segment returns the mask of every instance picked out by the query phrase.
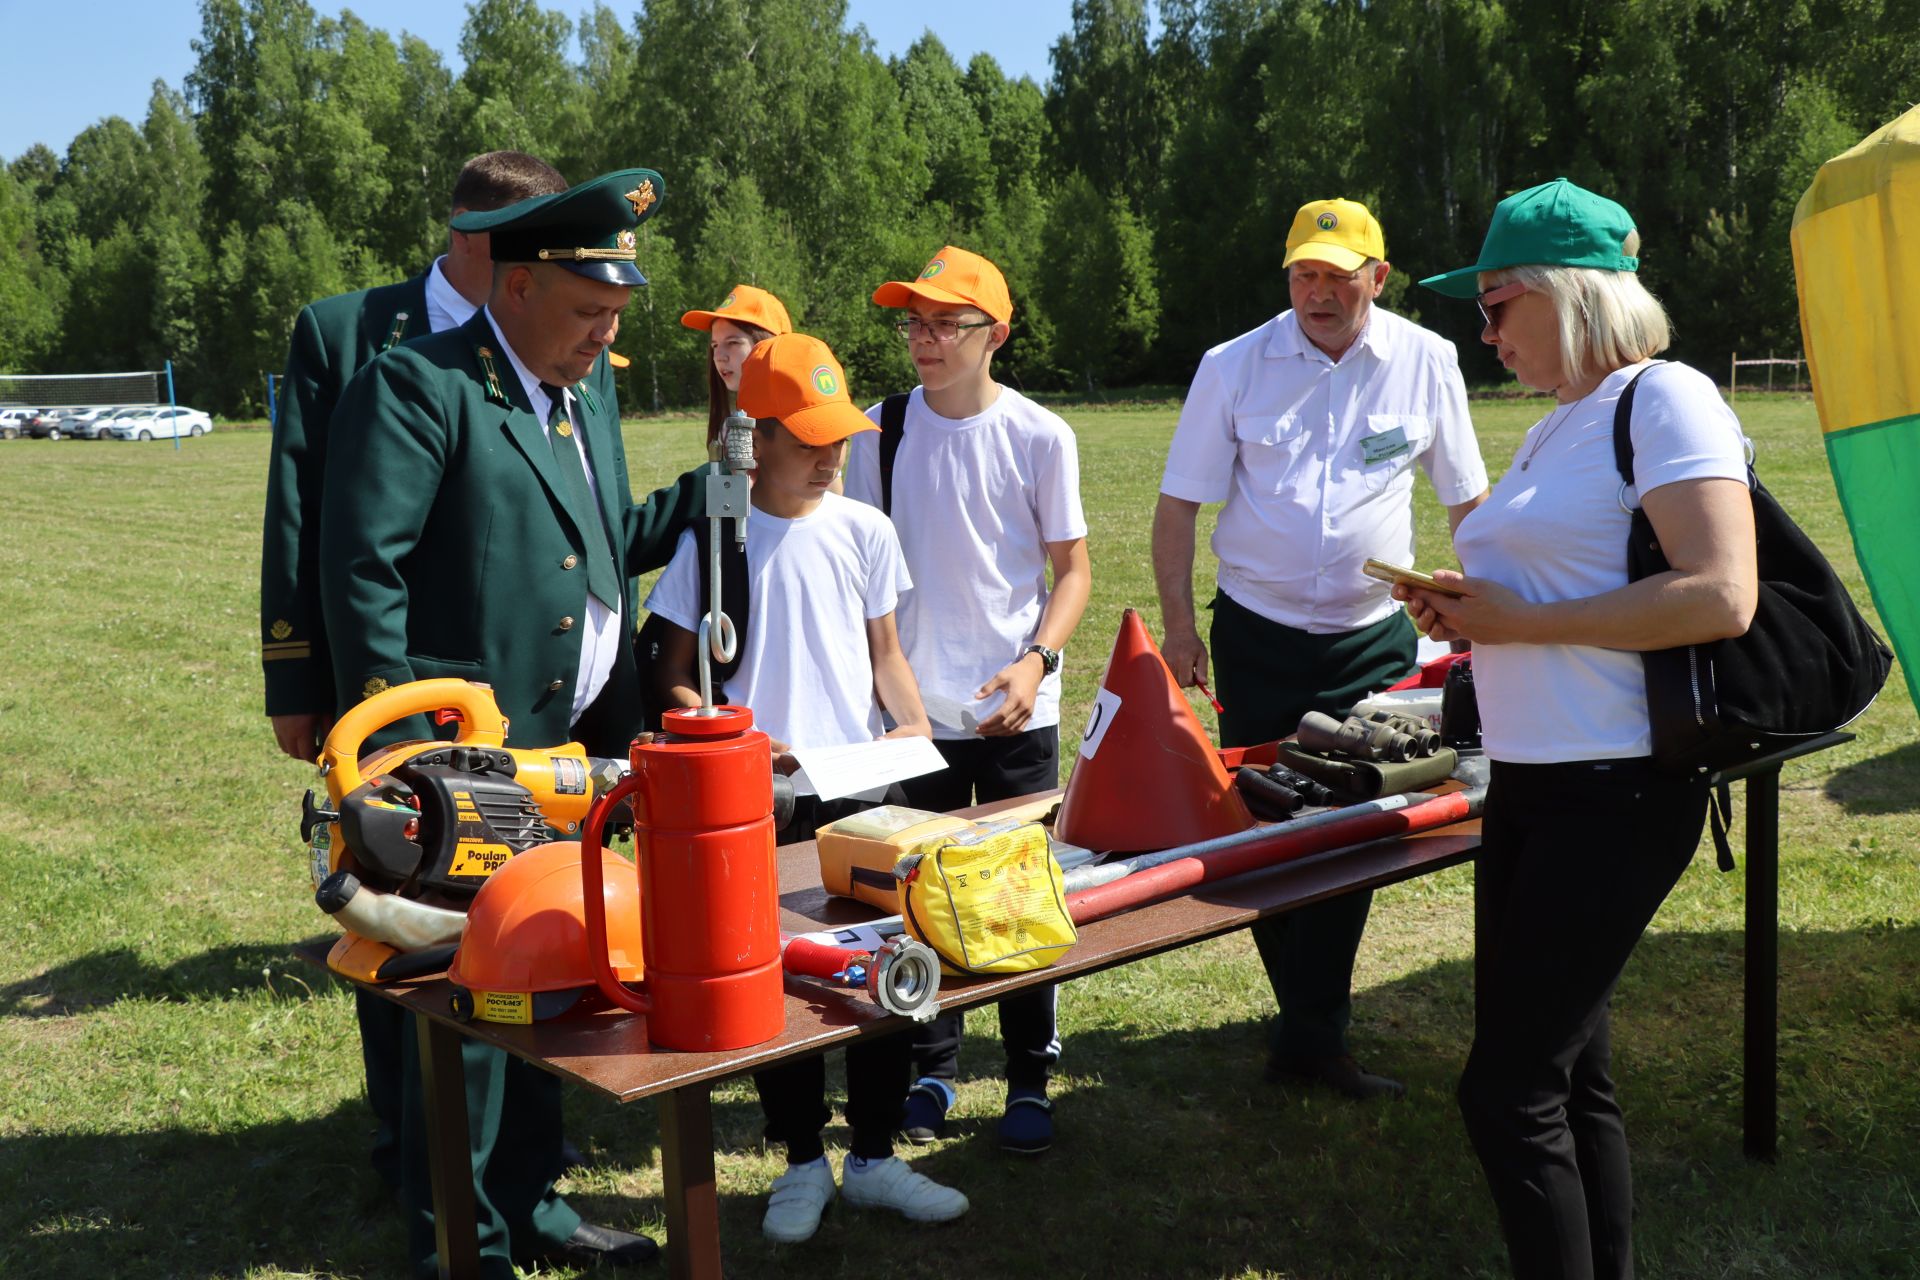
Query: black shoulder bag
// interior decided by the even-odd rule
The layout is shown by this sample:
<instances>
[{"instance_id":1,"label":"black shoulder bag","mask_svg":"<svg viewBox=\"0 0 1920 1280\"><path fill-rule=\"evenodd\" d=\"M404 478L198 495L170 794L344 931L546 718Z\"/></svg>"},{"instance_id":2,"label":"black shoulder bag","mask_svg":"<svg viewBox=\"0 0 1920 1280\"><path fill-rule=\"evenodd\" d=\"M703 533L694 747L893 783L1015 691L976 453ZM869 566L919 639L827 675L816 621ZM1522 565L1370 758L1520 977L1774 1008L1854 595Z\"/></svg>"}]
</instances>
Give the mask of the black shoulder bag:
<instances>
[{"instance_id":1,"label":"black shoulder bag","mask_svg":"<svg viewBox=\"0 0 1920 1280\"><path fill-rule=\"evenodd\" d=\"M1703 777L1747 763L1847 724L1867 709L1887 679L1893 655L1863 618L1825 557L1765 488L1749 462L1748 475L1757 537L1758 605L1748 630L1743 636L1643 653L1654 762L1668 771ZM1629 581L1637 581L1671 569L1646 513L1635 503L1626 555ZM1644 369L1622 391L1614 421L1615 459L1622 480L1621 501L1634 483L1631 413L1635 389ZM1733 869L1726 833L1731 813L1731 791L1722 783L1713 801L1713 831L1721 869Z\"/></svg>"},{"instance_id":2,"label":"black shoulder bag","mask_svg":"<svg viewBox=\"0 0 1920 1280\"><path fill-rule=\"evenodd\" d=\"M912 393L899 393L888 397L882 402L881 431L879 446L879 477L881 493L881 509L884 514L891 515L893 468L898 449L904 436L904 421Z\"/></svg>"}]
</instances>

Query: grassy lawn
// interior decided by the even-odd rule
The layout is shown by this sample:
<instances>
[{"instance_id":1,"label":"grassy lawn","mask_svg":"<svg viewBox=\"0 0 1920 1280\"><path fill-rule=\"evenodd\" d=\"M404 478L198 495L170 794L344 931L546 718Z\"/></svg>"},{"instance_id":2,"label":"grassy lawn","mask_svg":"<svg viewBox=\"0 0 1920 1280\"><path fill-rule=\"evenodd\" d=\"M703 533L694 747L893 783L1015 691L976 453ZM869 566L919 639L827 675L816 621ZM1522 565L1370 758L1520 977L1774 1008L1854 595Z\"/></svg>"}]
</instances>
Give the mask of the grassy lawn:
<instances>
[{"instance_id":1,"label":"grassy lawn","mask_svg":"<svg viewBox=\"0 0 1920 1280\"><path fill-rule=\"evenodd\" d=\"M294 826L311 772L275 754L260 708L256 573L267 434L234 431L182 445L19 441L0 444L0 569L9 657L0 674L0 1277L399 1275L400 1232L364 1158L368 1128L349 992L288 957L289 943L321 932ZM1002 1096L992 1015L970 1019L956 1135L917 1158L920 1168L967 1191L973 1214L931 1232L838 1209L813 1243L776 1252L758 1234L763 1197L780 1159L760 1148L758 1108L744 1080L715 1091L722 1221L731 1275L835 1278L858 1268L905 1276L1478 1277L1506 1273L1495 1218L1453 1106L1452 1087L1470 1035L1470 873L1463 869L1380 893L1360 962L1354 1038L1362 1060L1410 1082L1405 1103L1360 1108L1262 1083L1262 1031L1272 1000L1244 933L1072 984L1063 994L1058 1146L1033 1163L1002 1158L992 1140ZM1845 748L1786 768L1782 812L1781 1161L1767 1168L1739 1155L1741 882L1697 858L1628 969L1615 1004L1616 1061L1635 1155L1643 1277L1893 1277L1920 1275L1920 871L1920 754L1912 706L1899 675ZM1122 608L1138 605L1157 634L1147 529L1174 410L1164 403L1066 409L1080 436L1096 580L1092 607L1068 658L1065 751L1070 760ZM660 1234L664 1218L655 1111L572 1097L568 1128L592 1161L566 1188L589 1217ZM1809 401L1741 399L1764 477L1863 595ZM636 488L649 488L694 459L692 418L627 424ZM1489 464L1501 471L1539 402L1475 404ZM1421 564L1449 563L1440 512L1420 490Z\"/></svg>"}]
</instances>

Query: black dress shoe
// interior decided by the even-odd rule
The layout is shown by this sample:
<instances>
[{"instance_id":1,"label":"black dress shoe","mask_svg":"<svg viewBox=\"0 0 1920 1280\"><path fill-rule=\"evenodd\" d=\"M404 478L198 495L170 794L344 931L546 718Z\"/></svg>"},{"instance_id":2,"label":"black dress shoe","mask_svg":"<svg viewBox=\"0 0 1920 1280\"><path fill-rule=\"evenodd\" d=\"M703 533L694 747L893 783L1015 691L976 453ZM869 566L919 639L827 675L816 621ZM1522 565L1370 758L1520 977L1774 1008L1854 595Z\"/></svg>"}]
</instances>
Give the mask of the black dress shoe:
<instances>
[{"instance_id":1,"label":"black dress shoe","mask_svg":"<svg viewBox=\"0 0 1920 1280\"><path fill-rule=\"evenodd\" d=\"M1353 1100L1367 1101L1379 1098L1402 1098L1407 1092L1405 1084L1393 1079L1364 1071L1350 1055L1313 1058L1271 1058L1266 1073L1269 1081L1323 1085Z\"/></svg>"},{"instance_id":2,"label":"black dress shoe","mask_svg":"<svg viewBox=\"0 0 1920 1280\"><path fill-rule=\"evenodd\" d=\"M554 1260L581 1266L603 1264L618 1267L636 1266L657 1261L659 1250L657 1244L649 1237L582 1221L568 1240L550 1256Z\"/></svg>"}]
</instances>

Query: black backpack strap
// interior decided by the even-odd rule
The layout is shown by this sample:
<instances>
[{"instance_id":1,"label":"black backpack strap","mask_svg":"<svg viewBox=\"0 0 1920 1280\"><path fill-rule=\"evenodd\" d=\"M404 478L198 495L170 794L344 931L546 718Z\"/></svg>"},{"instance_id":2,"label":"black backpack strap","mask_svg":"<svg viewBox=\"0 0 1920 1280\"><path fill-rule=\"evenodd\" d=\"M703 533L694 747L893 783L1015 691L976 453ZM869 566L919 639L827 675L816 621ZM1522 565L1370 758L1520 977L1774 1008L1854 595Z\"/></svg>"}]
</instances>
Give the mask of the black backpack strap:
<instances>
[{"instance_id":1,"label":"black backpack strap","mask_svg":"<svg viewBox=\"0 0 1920 1280\"><path fill-rule=\"evenodd\" d=\"M912 393L899 393L888 397L882 402L880 428L879 455L879 474L882 512L891 516L893 466L903 436L906 413Z\"/></svg>"},{"instance_id":2,"label":"black backpack strap","mask_svg":"<svg viewBox=\"0 0 1920 1280\"><path fill-rule=\"evenodd\" d=\"M1613 438L1616 467L1625 485L1632 486L1635 481L1633 469L1633 448L1631 438L1631 411L1637 383L1654 367L1665 361L1653 361L1634 375L1622 391L1616 409L1613 430Z\"/></svg>"},{"instance_id":3,"label":"black backpack strap","mask_svg":"<svg viewBox=\"0 0 1920 1280\"><path fill-rule=\"evenodd\" d=\"M1709 823L1716 852L1718 869L1723 872L1731 872L1736 868L1729 841L1733 810L1730 784L1722 781L1709 788Z\"/></svg>"}]
</instances>

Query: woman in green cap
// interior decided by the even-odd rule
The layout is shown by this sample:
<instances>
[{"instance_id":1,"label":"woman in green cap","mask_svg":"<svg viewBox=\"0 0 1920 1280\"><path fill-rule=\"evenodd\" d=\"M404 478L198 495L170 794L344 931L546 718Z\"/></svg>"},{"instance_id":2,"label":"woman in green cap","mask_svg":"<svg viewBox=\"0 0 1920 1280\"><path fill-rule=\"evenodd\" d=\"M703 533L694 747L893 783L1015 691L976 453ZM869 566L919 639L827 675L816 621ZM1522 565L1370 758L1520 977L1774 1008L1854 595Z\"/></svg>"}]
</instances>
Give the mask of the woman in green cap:
<instances>
[{"instance_id":1,"label":"woman in green cap","mask_svg":"<svg viewBox=\"0 0 1920 1280\"><path fill-rule=\"evenodd\" d=\"M1631 951L1692 857L1705 823L1707 788L1654 769L1641 652L1742 635L1757 605L1756 550L1744 435L1708 377L1683 365L1652 360L1670 341L1666 313L1637 277L1639 236L1623 207L1561 179L1517 193L1498 205L1477 263L1421 282L1446 295L1478 301L1485 341L1523 384L1554 395L1556 406L1528 431L1506 473L1454 534L1464 574L1438 573L1463 595L1397 588L1417 623L1439 640L1470 639L1485 746L1493 766L1476 872L1490 915L1479 936L1487 982L1476 993L1476 1034L1459 1087L1460 1108L1497 1205L1517 1277L1628 1277L1633 1275L1629 1154L1610 1072L1609 999ZM1632 504L1642 504L1674 569L1629 584L1625 556ZM1623 486L1613 447L1615 412L1629 386L1633 485Z\"/></svg>"}]
</instances>

